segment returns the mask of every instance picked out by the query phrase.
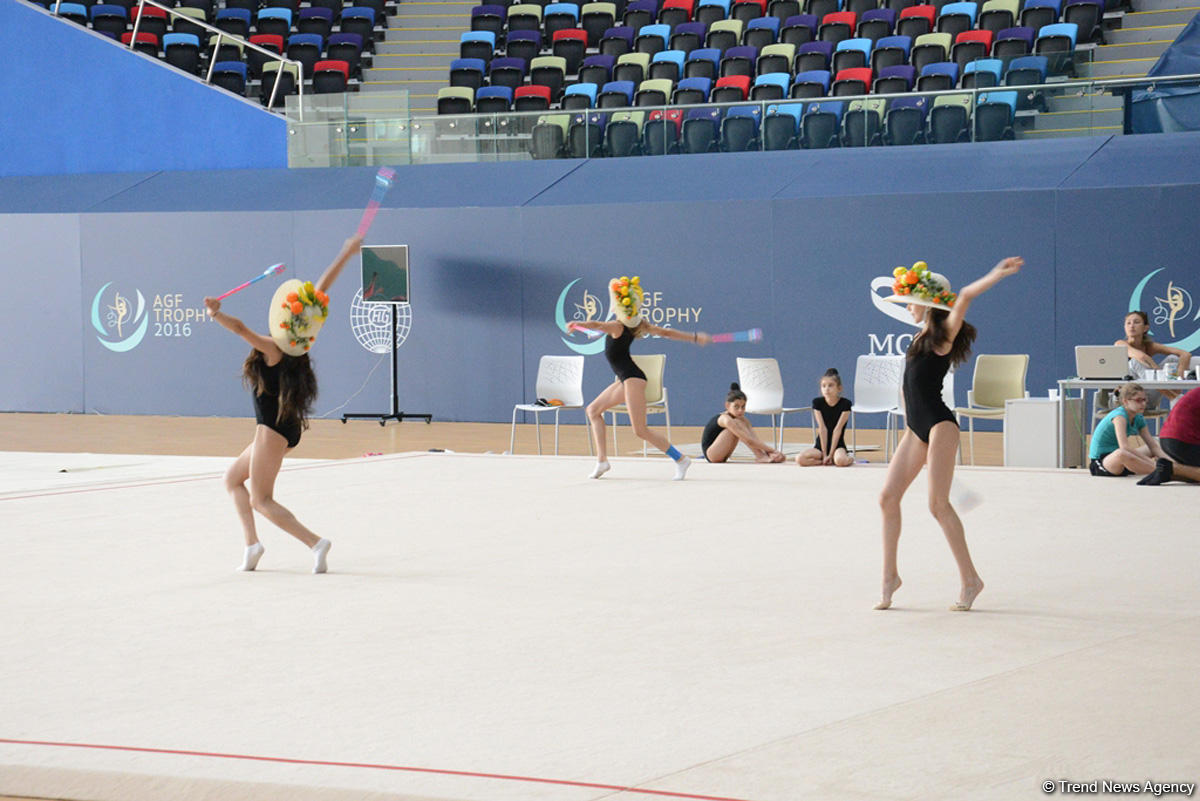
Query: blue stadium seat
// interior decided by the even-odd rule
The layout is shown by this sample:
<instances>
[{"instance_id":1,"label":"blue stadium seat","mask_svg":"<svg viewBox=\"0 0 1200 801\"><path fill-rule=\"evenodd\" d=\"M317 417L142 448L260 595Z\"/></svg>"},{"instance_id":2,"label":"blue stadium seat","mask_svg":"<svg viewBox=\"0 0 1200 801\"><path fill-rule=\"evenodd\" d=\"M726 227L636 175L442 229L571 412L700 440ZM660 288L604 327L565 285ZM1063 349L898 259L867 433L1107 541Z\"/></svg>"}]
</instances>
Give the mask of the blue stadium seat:
<instances>
[{"instance_id":1,"label":"blue stadium seat","mask_svg":"<svg viewBox=\"0 0 1200 801\"><path fill-rule=\"evenodd\" d=\"M996 91L981 94L974 110L974 135L976 141L992 141L1011 140L1015 138L1013 127L1017 102L1017 91Z\"/></svg>"},{"instance_id":2,"label":"blue stadium seat","mask_svg":"<svg viewBox=\"0 0 1200 801\"><path fill-rule=\"evenodd\" d=\"M214 64L211 79L212 84L240 96L245 97L247 81L247 68L245 64L239 61L222 61Z\"/></svg>"},{"instance_id":3,"label":"blue stadium seat","mask_svg":"<svg viewBox=\"0 0 1200 801\"><path fill-rule=\"evenodd\" d=\"M727 152L742 152L760 149L759 130L762 108L757 105L748 105L729 108L720 123L720 150Z\"/></svg>"},{"instance_id":4,"label":"blue stadium seat","mask_svg":"<svg viewBox=\"0 0 1200 801\"><path fill-rule=\"evenodd\" d=\"M722 109L711 108L691 109L685 116L681 127L679 147L680 152L691 154L716 151L719 140L719 125L722 115Z\"/></svg>"},{"instance_id":5,"label":"blue stadium seat","mask_svg":"<svg viewBox=\"0 0 1200 801\"><path fill-rule=\"evenodd\" d=\"M917 83L917 91L942 91L955 88L957 84L959 69L955 62L938 62L925 65L921 70Z\"/></svg>"},{"instance_id":6,"label":"blue stadium seat","mask_svg":"<svg viewBox=\"0 0 1200 801\"><path fill-rule=\"evenodd\" d=\"M845 105L844 101L823 101L808 104L801 120L799 146L803 149L822 149L840 146L839 134L841 125L841 120Z\"/></svg>"},{"instance_id":7,"label":"blue stadium seat","mask_svg":"<svg viewBox=\"0 0 1200 801\"><path fill-rule=\"evenodd\" d=\"M477 90L484 85L484 72L487 64L481 59L475 58L453 59L450 64L449 85L467 87Z\"/></svg>"},{"instance_id":8,"label":"blue stadium seat","mask_svg":"<svg viewBox=\"0 0 1200 801\"><path fill-rule=\"evenodd\" d=\"M599 52L616 57L633 50L634 30L631 26L615 26L605 31L600 41Z\"/></svg>"},{"instance_id":9,"label":"blue stadium seat","mask_svg":"<svg viewBox=\"0 0 1200 801\"><path fill-rule=\"evenodd\" d=\"M486 63L491 61L495 48L496 35L489 31L472 31L461 33L460 38L459 54L461 58L474 58L481 59Z\"/></svg>"},{"instance_id":10,"label":"blue stadium seat","mask_svg":"<svg viewBox=\"0 0 1200 801\"><path fill-rule=\"evenodd\" d=\"M867 38L849 38L836 43L835 49L829 70L835 74L843 69L864 67L871 66L870 60L874 42Z\"/></svg>"},{"instance_id":11,"label":"blue stadium seat","mask_svg":"<svg viewBox=\"0 0 1200 801\"><path fill-rule=\"evenodd\" d=\"M870 55L869 66L879 75L886 68L903 64L908 64L912 43L911 36L884 36L876 40Z\"/></svg>"},{"instance_id":12,"label":"blue stadium seat","mask_svg":"<svg viewBox=\"0 0 1200 801\"><path fill-rule=\"evenodd\" d=\"M191 74L196 74L199 69L200 43L199 37L190 33L170 33L164 35L162 41L165 61L170 64Z\"/></svg>"},{"instance_id":13,"label":"blue stadium seat","mask_svg":"<svg viewBox=\"0 0 1200 801\"><path fill-rule=\"evenodd\" d=\"M752 18L748 23L743 35L742 44L760 49L777 41L781 22L778 17L770 16Z\"/></svg>"},{"instance_id":14,"label":"blue stadium seat","mask_svg":"<svg viewBox=\"0 0 1200 801\"><path fill-rule=\"evenodd\" d=\"M669 79L676 84L683 76L686 56L683 51L675 50L664 50L653 55L648 76L650 78L664 78Z\"/></svg>"},{"instance_id":15,"label":"blue stadium seat","mask_svg":"<svg viewBox=\"0 0 1200 801\"><path fill-rule=\"evenodd\" d=\"M297 21L297 29L299 33L314 34L321 36L323 40L328 38L332 32L333 20L333 12L330 8L314 7L300 9Z\"/></svg>"},{"instance_id":16,"label":"blue stadium seat","mask_svg":"<svg viewBox=\"0 0 1200 801\"><path fill-rule=\"evenodd\" d=\"M566 110L589 109L595 107L599 89L595 83L578 83L566 87L562 101L562 108Z\"/></svg>"},{"instance_id":17,"label":"blue stadium seat","mask_svg":"<svg viewBox=\"0 0 1200 801\"><path fill-rule=\"evenodd\" d=\"M628 107L633 105L633 97L635 90L635 84L631 81L610 81L602 86L601 90L596 99L596 104L599 108L622 107Z\"/></svg>"},{"instance_id":18,"label":"blue stadium seat","mask_svg":"<svg viewBox=\"0 0 1200 801\"><path fill-rule=\"evenodd\" d=\"M1000 85L1003 68L1003 62L999 59L981 59L968 63L965 68L962 79L962 88L981 88L994 87Z\"/></svg>"},{"instance_id":19,"label":"blue stadium seat","mask_svg":"<svg viewBox=\"0 0 1200 801\"><path fill-rule=\"evenodd\" d=\"M758 101L769 100L779 100L787 97L790 86L791 76L786 73L769 73L755 77L751 90L750 99Z\"/></svg>"},{"instance_id":20,"label":"blue stadium seat","mask_svg":"<svg viewBox=\"0 0 1200 801\"><path fill-rule=\"evenodd\" d=\"M712 79L704 77L691 77L682 79L678 82L670 103L678 105L700 104L708 101L713 83Z\"/></svg>"},{"instance_id":21,"label":"blue stadium seat","mask_svg":"<svg viewBox=\"0 0 1200 801\"><path fill-rule=\"evenodd\" d=\"M789 97L794 99L822 97L827 96L832 79L830 72L826 70L807 70L796 74L789 91Z\"/></svg>"},{"instance_id":22,"label":"blue stadium seat","mask_svg":"<svg viewBox=\"0 0 1200 801\"><path fill-rule=\"evenodd\" d=\"M507 113L511 108L513 97L513 88L508 86L486 86L480 88L475 94L475 113Z\"/></svg>"},{"instance_id":23,"label":"blue stadium seat","mask_svg":"<svg viewBox=\"0 0 1200 801\"><path fill-rule=\"evenodd\" d=\"M789 104L774 104L767 107L767 114L761 123L763 150L778 150L795 149L798 144L799 127L804 107L800 102Z\"/></svg>"}]
</instances>

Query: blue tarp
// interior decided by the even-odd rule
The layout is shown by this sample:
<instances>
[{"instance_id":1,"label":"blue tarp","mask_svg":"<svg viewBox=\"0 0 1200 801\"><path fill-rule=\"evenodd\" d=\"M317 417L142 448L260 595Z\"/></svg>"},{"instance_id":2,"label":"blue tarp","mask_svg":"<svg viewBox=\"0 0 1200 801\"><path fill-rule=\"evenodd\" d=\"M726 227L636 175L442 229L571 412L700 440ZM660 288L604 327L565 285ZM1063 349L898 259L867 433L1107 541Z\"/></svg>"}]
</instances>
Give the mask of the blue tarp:
<instances>
[{"instance_id":1,"label":"blue tarp","mask_svg":"<svg viewBox=\"0 0 1200 801\"><path fill-rule=\"evenodd\" d=\"M1200 130L1200 84L1176 84L1131 92L1131 127L1133 133L1156 133ZM1146 77L1193 74L1200 74L1200 13L1188 24L1173 43L1163 53Z\"/></svg>"}]
</instances>

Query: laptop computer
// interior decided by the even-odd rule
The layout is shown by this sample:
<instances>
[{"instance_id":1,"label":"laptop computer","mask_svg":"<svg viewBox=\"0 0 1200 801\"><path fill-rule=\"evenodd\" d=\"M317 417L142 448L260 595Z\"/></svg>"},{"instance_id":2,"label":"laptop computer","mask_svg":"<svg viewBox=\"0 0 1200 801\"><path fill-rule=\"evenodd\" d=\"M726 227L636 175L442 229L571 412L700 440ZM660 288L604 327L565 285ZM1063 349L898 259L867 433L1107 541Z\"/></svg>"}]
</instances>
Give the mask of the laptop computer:
<instances>
[{"instance_id":1,"label":"laptop computer","mask_svg":"<svg viewBox=\"0 0 1200 801\"><path fill-rule=\"evenodd\" d=\"M1123 345L1100 345L1096 346L1080 345L1075 348L1077 376L1082 379L1104 379L1109 380L1122 379L1129 374L1127 347Z\"/></svg>"}]
</instances>

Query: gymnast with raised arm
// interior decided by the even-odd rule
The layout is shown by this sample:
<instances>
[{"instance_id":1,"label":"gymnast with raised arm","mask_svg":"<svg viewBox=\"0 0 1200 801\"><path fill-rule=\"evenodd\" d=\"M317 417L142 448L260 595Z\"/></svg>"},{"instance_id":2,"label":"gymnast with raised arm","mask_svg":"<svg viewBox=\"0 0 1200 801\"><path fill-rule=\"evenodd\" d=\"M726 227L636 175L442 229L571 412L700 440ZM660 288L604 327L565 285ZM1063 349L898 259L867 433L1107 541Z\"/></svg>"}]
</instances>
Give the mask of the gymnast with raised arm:
<instances>
[{"instance_id":1,"label":"gymnast with raised arm","mask_svg":"<svg viewBox=\"0 0 1200 801\"><path fill-rule=\"evenodd\" d=\"M242 526L246 548L239 570L254 571L265 550L257 536L254 515L255 510L310 548L314 558L313 573L326 573L326 557L332 542L313 533L272 496L283 457L299 443L302 431L308 427L307 418L317 394L317 383L308 352L328 314L329 299L326 293L352 255L358 251L363 239L357 235L348 240L314 286L294 279L284 282L276 292L270 307L270 334L260 334L250 329L244 322L221 311L221 301L207 296L204 301L212 319L246 341L252 348L243 365L243 380L252 393L257 423L254 438L225 473L225 486L232 499Z\"/></svg>"},{"instance_id":2,"label":"gymnast with raised arm","mask_svg":"<svg viewBox=\"0 0 1200 801\"><path fill-rule=\"evenodd\" d=\"M1006 277L1016 274L1025 262L1017 256L1000 260L985 276L966 286L956 297L944 276L931 272L924 262L917 262L911 270L899 267L894 271L894 294L884 300L904 304L920 328L908 350L902 384L907 428L890 463L879 500L882 514L883 568L881 600L874 609L889 609L894 592L902 585L897 566L897 552L901 529L901 499L922 468L928 466L928 507L944 533L959 570L961 585L958 601L949 608L954 611L969 611L984 585L972 561L961 522L949 499L960 432L954 415L942 399L943 380L950 367L965 362L977 335L976 329L964 320L972 301Z\"/></svg>"},{"instance_id":3,"label":"gymnast with raised arm","mask_svg":"<svg viewBox=\"0 0 1200 801\"><path fill-rule=\"evenodd\" d=\"M645 320L643 313L644 293L638 276L614 278L609 282L611 320L567 323L569 333L577 330L598 331L606 335L605 356L616 377L615 381L589 404L586 411L591 425L598 461L589 477L598 479L611 469L607 457L604 416L605 411L623 403L627 406L632 427L637 435L675 460L675 480L683 480L692 461L666 439L647 426L645 393L646 376L630 356L630 347L635 339L652 335L705 346L711 342L711 337L702 331L692 333L656 326Z\"/></svg>"}]
</instances>

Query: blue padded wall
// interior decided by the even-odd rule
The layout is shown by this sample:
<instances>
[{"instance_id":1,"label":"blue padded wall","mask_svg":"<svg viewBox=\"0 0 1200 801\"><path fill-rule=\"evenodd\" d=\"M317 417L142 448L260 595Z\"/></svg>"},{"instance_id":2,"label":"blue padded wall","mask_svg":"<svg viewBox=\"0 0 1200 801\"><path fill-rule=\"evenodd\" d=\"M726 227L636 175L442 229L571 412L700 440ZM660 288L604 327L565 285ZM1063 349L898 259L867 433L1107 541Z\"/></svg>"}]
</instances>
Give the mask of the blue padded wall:
<instances>
[{"instance_id":1,"label":"blue padded wall","mask_svg":"<svg viewBox=\"0 0 1200 801\"><path fill-rule=\"evenodd\" d=\"M41 9L17 0L0 2L0 52L5 54L4 80L0 84L0 142L0 176L169 170L285 167L287 163L285 120L262 109L124 48L97 34L53 17Z\"/></svg>"},{"instance_id":2,"label":"blue padded wall","mask_svg":"<svg viewBox=\"0 0 1200 801\"><path fill-rule=\"evenodd\" d=\"M603 317L609 276L641 274L655 321L712 331L764 328L762 344L701 347L666 341L639 342L635 352L665 352L674 424L699 425L719 409L739 355L779 358L790 404L807 405L825 368L836 366L850 383L859 353L901 353L914 329L900 308L879 301L893 266L924 259L961 288L1006 254L1023 255L1028 267L981 298L968 317L981 330L975 353L1030 353L1029 390L1040 395L1073 369L1073 345L1113 342L1131 302L1153 312L1170 281L1189 292L1189 308L1153 327L1160 340L1200 348L1200 275L1194 268L1194 213L1200 201L1200 133L987 145L418 167L401 169L367 243L410 245L412 265L412 325L399 354L401 407L447 420L507 421L514 403L530 399L539 356L599 349L581 335L566 337L557 324L594 307ZM8 246L0 259L0 276L21 298L0 321L0 341L14 342L33 379L0 390L0 410L247 415L251 408L236 375L247 347L202 316L202 299L244 281L275 261L287 262L290 275L314 279L355 225L372 184L372 168L206 172L0 179L0 226ZM333 290L333 315L314 353L322 386L318 414L384 410L389 406L388 357L369 352L353 338L350 302L359 285L357 261ZM228 299L225 310L263 328L270 287L266 282ZM587 355L584 392L594 396L611 378L602 354ZM140 292L148 328L137 345L121 351L142 320L133 312ZM956 401L964 403L974 364L958 373ZM120 333L110 322L118 293L128 304Z\"/></svg>"}]
</instances>

